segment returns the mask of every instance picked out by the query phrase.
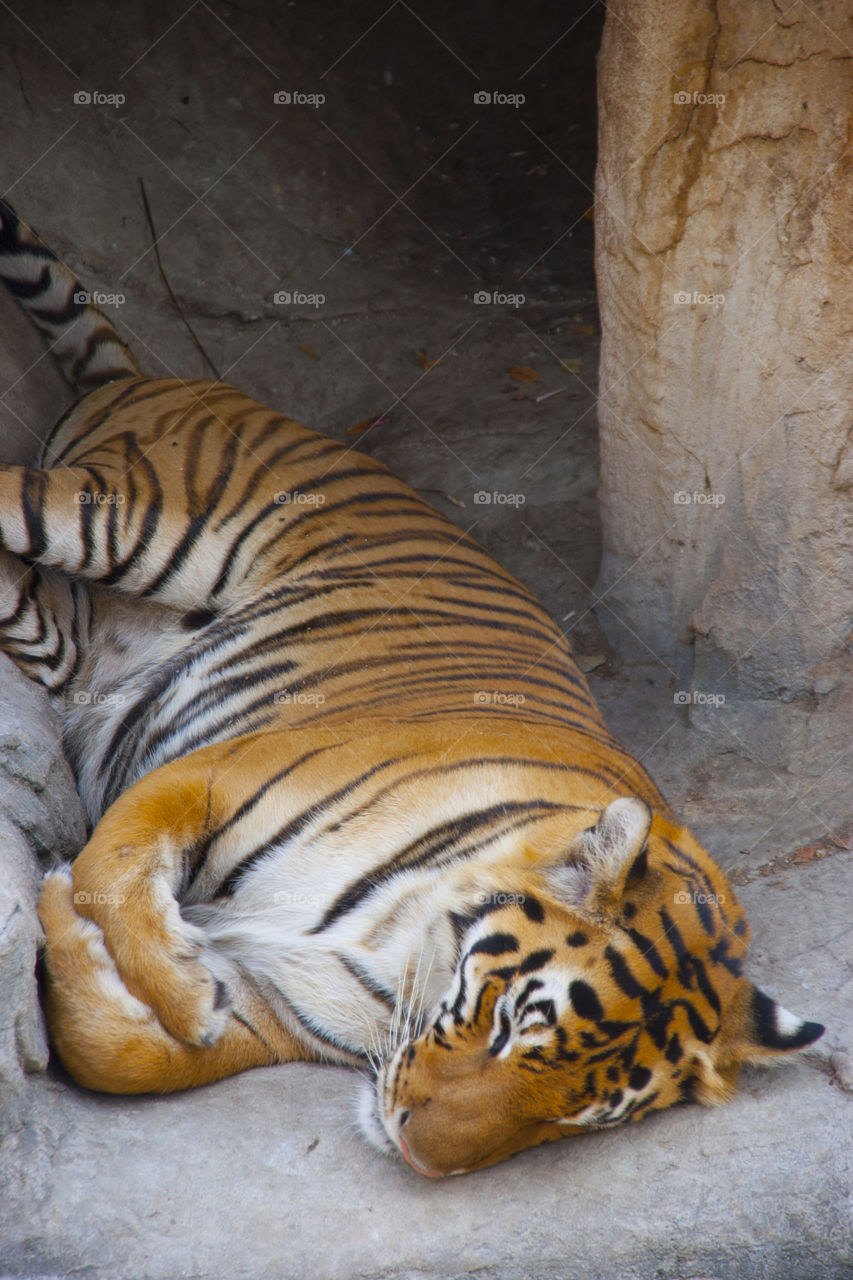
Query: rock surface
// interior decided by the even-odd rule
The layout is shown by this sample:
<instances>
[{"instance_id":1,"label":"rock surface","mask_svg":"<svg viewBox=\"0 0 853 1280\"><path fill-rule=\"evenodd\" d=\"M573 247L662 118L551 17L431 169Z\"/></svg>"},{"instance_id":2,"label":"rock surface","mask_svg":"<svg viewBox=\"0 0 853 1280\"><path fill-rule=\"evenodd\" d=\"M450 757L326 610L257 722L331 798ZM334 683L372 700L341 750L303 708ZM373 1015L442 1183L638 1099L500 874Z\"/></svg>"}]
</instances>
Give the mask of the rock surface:
<instances>
[{"instance_id":1,"label":"rock surface","mask_svg":"<svg viewBox=\"0 0 853 1280\"><path fill-rule=\"evenodd\" d=\"M40 870L77 852L86 838L82 807L59 741L58 724L46 693L32 685L5 655L0 655L0 908L0 1094L0 1130L20 1122L27 1105L27 1073L44 1070L49 1056L34 974L37 949L42 937L36 909Z\"/></svg>"},{"instance_id":2,"label":"rock surface","mask_svg":"<svg viewBox=\"0 0 853 1280\"><path fill-rule=\"evenodd\" d=\"M853 453L850 400L853 359L848 320L853 302L853 188L846 104L853 90L849 6L839 0L784 11L769 0L744 4L620 0L610 8L599 60L600 149L596 185L596 257L603 334L600 401L603 546L600 619L619 648L649 650L672 669L693 699L687 709L700 725L707 721L710 698L725 697L731 733L768 763L817 775L847 745L853 701L850 619L853 614Z\"/></svg>"}]
</instances>

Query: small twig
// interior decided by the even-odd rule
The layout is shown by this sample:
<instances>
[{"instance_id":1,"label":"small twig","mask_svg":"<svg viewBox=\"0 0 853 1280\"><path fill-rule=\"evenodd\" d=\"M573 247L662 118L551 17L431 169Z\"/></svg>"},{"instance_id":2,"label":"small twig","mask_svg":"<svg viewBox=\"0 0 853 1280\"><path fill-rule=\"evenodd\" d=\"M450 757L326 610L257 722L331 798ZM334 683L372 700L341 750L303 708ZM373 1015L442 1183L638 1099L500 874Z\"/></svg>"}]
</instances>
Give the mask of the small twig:
<instances>
[{"instance_id":1,"label":"small twig","mask_svg":"<svg viewBox=\"0 0 853 1280\"><path fill-rule=\"evenodd\" d=\"M456 498L442 489L436 488L416 487L416 492L423 493L438 494L459 508L465 509L465 503Z\"/></svg>"},{"instance_id":2,"label":"small twig","mask_svg":"<svg viewBox=\"0 0 853 1280\"><path fill-rule=\"evenodd\" d=\"M221 375L202 344L187 318L172 289L166 275L160 256L156 231L143 180L140 176L139 180L146 217L152 241L152 247L160 275L167 292L180 318L190 335L203 359L212 371L218 381L221 381Z\"/></svg>"}]
</instances>

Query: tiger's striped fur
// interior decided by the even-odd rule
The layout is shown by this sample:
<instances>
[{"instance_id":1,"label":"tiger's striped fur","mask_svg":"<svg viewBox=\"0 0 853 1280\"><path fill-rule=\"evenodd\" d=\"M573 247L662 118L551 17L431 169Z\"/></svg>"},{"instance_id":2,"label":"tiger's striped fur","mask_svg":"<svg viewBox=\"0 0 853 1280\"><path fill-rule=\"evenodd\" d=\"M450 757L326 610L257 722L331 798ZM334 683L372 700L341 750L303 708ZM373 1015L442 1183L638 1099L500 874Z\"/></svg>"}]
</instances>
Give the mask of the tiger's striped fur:
<instances>
[{"instance_id":1,"label":"tiger's striped fur","mask_svg":"<svg viewBox=\"0 0 853 1280\"><path fill-rule=\"evenodd\" d=\"M610 736L561 632L529 591L379 463L281 416L222 383L145 378L112 326L91 304L73 301L79 283L6 205L0 205L0 274L37 321L83 397L51 433L37 468L0 467L0 644L24 670L64 700L65 743L95 830L71 869L47 876L40 910L47 937L48 1017L59 1054L80 1083L115 1092L180 1089L263 1063L310 1057L374 1069L363 1120L367 1135L430 1175L475 1169L542 1140L635 1118L678 1100L691 1088L706 1102L728 1095L742 1060L809 1044L822 1030L782 1012L742 976L748 926L724 875L673 815L644 770Z\"/></svg>"}]
</instances>

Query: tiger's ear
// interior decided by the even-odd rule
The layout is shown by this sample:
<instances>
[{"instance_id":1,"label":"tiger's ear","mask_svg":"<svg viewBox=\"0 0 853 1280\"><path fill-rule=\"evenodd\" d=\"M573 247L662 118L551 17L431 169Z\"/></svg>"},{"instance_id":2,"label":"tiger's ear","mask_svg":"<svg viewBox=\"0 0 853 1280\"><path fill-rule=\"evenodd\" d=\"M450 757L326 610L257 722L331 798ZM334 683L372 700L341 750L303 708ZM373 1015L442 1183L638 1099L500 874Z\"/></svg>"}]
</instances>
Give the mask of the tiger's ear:
<instances>
[{"instance_id":1,"label":"tiger's ear","mask_svg":"<svg viewBox=\"0 0 853 1280\"><path fill-rule=\"evenodd\" d=\"M726 1016L723 1033L713 1051L695 1046L692 1053L694 1072L690 1079L690 1097L704 1105L713 1106L728 1101L734 1093L741 1065L748 1062L767 1061L806 1047L818 1039L825 1029L821 1024L800 1019L750 983L745 980Z\"/></svg>"},{"instance_id":2,"label":"tiger's ear","mask_svg":"<svg viewBox=\"0 0 853 1280\"><path fill-rule=\"evenodd\" d=\"M804 1048L813 1043L823 1034L825 1027L817 1022L803 1020L780 1005L758 988L750 985L743 1030L737 1042L737 1052L741 1061L760 1061Z\"/></svg>"},{"instance_id":3,"label":"tiger's ear","mask_svg":"<svg viewBox=\"0 0 853 1280\"><path fill-rule=\"evenodd\" d=\"M636 796L614 800L603 810L596 825L583 831L573 841L560 861L543 869L542 873L551 892L573 910L599 915L613 913L626 889L640 883L647 871L646 843L653 816L648 805Z\"/></svg>"}]
</instances>

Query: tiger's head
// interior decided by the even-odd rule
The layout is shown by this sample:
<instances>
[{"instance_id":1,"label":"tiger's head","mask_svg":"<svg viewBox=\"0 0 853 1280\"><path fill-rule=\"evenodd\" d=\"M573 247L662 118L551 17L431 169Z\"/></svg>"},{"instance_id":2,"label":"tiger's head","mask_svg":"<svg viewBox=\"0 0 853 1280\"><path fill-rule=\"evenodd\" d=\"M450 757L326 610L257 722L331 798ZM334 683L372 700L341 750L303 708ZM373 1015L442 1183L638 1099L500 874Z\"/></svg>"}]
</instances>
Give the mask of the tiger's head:
<instances>
[{"instance_id":1,"label":"tiger's head","mask_svg":"<svg viewBox=\"0 0 853 1280\"><path fill-rule=\"evenodd\" d=\"M401 1044L379 1070L362 1106L362 1126L376 1144L396 1148L417 1171L433 1177L468 1172L491 1165L528 1146L631 1121L686 1099L714 1105L732 1096L741 1064L801 1048L818 1039L824 1028L788 1013L742 975L749 934L746 919L725 876L691 835L634 797L614 801L555 858L530 855L528 869L510 879L459 920L459 952L452 983L415 1038Z\"/></svg>"}]
</instances>

